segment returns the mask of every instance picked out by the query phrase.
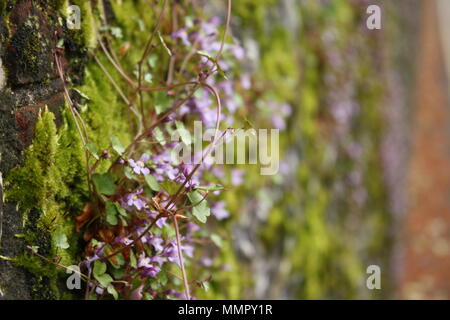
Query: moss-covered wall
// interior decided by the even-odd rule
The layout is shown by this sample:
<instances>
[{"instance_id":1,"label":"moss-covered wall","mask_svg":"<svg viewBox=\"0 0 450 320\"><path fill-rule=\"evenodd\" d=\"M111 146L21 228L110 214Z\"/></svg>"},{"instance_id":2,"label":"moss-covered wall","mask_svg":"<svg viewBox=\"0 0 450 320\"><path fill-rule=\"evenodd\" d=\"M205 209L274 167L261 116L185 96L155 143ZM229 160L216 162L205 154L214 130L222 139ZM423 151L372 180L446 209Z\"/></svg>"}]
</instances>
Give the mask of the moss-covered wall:
<instances>
[{"instance_id":1,"label":"moss-covered wall","mask_svg":"<svg viewBox=\"0 0 450 320\"><path fill-rule=\"evenodd\" d=\"M69 108L64 100L62 83L57 74L54 55L57 46L63 48L62 62L65 74L78 89L90 98L83 98L75 91L71 91L71 98L79 104L79 110L88 127L90 141L105 149L113 132L125 141L129 138L128 122L123 120L126 115L118 107L117 98L110 83L106 81L98 66L91 62L87 65L88 51L96 47L94 15L100 18L100 6L90 6L89 1L73 1L82 8L82 28L78 30L67 30L65 20L67 1L4 1L0 1L2 35L1 42L1 56L7 80L6 86L0 93L2 115L0 119L1 134L0 147L2 158L0 171L4 179L3 229L0 265L0 298L13 299L21 298L47 299L72 297L65 289L65 270L52 264L33 254L26 246L36 246L37 253L45 257L57 258L62 265L69 265L80 262L79 236L74 234L74 216L80 214L87 196L84 150Z\"/></svg>"}]
</instances>

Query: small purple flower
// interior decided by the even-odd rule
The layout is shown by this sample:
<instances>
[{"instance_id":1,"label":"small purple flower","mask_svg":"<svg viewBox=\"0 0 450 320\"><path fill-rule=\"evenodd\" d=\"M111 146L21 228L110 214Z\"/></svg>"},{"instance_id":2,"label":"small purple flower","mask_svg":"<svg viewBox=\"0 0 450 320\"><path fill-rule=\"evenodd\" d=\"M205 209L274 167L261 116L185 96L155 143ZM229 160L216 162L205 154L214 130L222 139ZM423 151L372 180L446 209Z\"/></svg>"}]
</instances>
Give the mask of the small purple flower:
<instances>
[{"instance_id":1,"label":"small purple flower","mask_svg":"<svg viewBox=\"0 0 450 320\"><path fill-rule=\"evenodd\" d=\"M142 255L139 256L138 261L138 268L142 268L142 274L147 277L155 277L161 270L161 268L149 257L145 257L143 253Z\"/></svg>"},{"instance_id":2,"label":"small purple flower","mask_svg":"<svg viewBox=\"0 0 450 320\"><path fill-rule=\"evenodd\" d=\"M191 233L197 231L201 229L197 224L193 223L189 223L186 225L187 231Z\"/></svg>"},{"instance_id":3,"label":"small purple flower","mask_svg":"<svg viewBox=\"0 0 450 320\"><path fill-rule=\"evenodd\" d=\"M203 266L207 267L211 267L213 264L213 263L212 259L208 257L205 257L201 259L200 262Z\"/></svg>"},{"instance_id":4,"label":"small purple flower","mask_svg":"<svg viewBox=\"0 0 450 320\"><path fill-rule=\"evenodd\" d=\"M150 157L146 154L144 153L138 161L135 161L132 159L129 160L129 163L135 173L138 174L148 175L150 172L150 170L146 167L145 166L145 162L149 161Z\"/></svg>"},{"instance_id":5,"label":"small purple flower","mask_svg":"<svg viewBox=\"0 0 450 320\"><path fill-rule=\"evenodd\" d=\"M166 225L167 219L167 217L160 217L156 222L156 226L161 229L162 228ZM151 219L156 219L157 215L156 213L150 213L149 215Z\"/></svg>"},{"instance_id":6,"label":"small purple flower","mask_svg":"<svg viewBox=\"0 0 450 320\"><path fill-rule=\"evenodd\" d=\"M156 226L161 229L162 228L166 225L167 219L167 217L163 217L157 220L159 221L156 222Z\"/></svg>"},{"instance_id":7,"label":"small purple flower","mask_svg":"<svg viewBox=\"0 0 450 320\"><path fill-rule=\"evenodd\" d=\"M212 207L211 211L214 216L219 220L222 220L227 218L231 215L230 214L225 208L225 202L223 201L218 201L220 202L216 202Z\"/></svg>"},{"instance_id":8,"label":"small purple flower","mask_svg":"<svg viewBox=\"0 0 450 320\"><path fill-rule=\"evenodd\" d=\"M162 256L166 258L170 262L179 264L178 254L177 253L176 246L177 245L172 242L170 242L166 247L161 255Z\"/></svg>"},{"instance_id":9,"label":"small purple flower","mask_svg":"<svg viewBox=\"0 0 450 320\"><path fill-rule=\"evenodd\" d=\"M243 89L247 90L251 89L252 84L251 81L251 75L248 73L244 73L241 77L241 84Z\"/></svg>"},{"instance_id":10,"label":"small purple flower","mask_svg":"<svg viewBox=\"0 0 450 320\"><path fill-rule=\"evenodd\" d=\"M239 169L232 169L231 172L231 181L232 185L237 186L241 185L243 182L243 177L245 173L243 170Z\"/></svg>"},{"instance_id":11,"label":"small purple flower","mask_svg":"<svg viewBox=\"0 0 450 320\"><path fill-rule=\"evenodd\" d=\"M151 235L147 237L147 242L153 246L155 250L159 252L163 250L163 245L162 247L163 242L164 242L162 238L155 235Z\"/></svg>"},{"instance_id":12,"label":"small purple flower","mask_svg":"<svg viewBox=\"0 0 450 320\"><path fill-rule=\"evenodd\" d=\"M102 288L98 286L95 288L95 292L99 295L102 295L104 292L104 288Z\"/></svg>"},{"instance_id":13,"label":"small purple flower","mask_svg":"<svg viewBox=\"0 0 450 320\"><path fill-rule=\"evenodd\" d=\"M201 24L202 30L206 36L213 36L218 34L217 29L220 23L220 18L218 17L214 17L209 20L210 21L204 22Z\"/></svg>"},{"instance_id":14,"label":"small purple flower","mask_svg":"<svg viewBox=\"0 0 450 320\"><path fill-rule=\"evenodd\" d=\"M131 240L127 237L118 237L115 239L115 243L120 243L128 246L129 245L134 241Z\"/></svg>"},{"instance_id":15,"label":"small purple flower","mask_svg":"<svg viewBox=\"0 0 450 320\"><path fill-rule=\"evenodd\" d=\"M187 28L186 27L172 33L171 36L171 37L180 39L183 43L185 45L189 47L191 46L191 42L189 40L189 36L187 32Z\"/></svg>"},{"instance_id":16,"label":"small purple flower","mask_svg":"<svg viewBox=\"0 0 450 320\"><path fill-rule=\"evenodd\" d=\"M274 114L272 118L272 124L275 129L284 130L286 129L286 123L283 117L278 114Z\"/></svg>"},{"instance_id":17,"label":"small purple flower","mask_svg":"<svg viewBox=\"0 0 450 320\"><path fill-rule=\"evenodd\" d=\"M140 196L137 196L143 192L143 191L144 190L140 189L135 192L127 195L126 198L126 204L131 207L132 206L134 206L137 210L141 210L147 208L147 205L145 201L138 197Z\"/></svg>"},{"instance_id":18,"label":"small purple flower","mask_svg":"<svg viewBox=\"0 0 450 320\"><path fill-rule=\"evenodd\" d=\"M237 60L241 60L244 59L245 55L244 49L241 47L237 45L229 45L228 48L229 50L234 56Z\"/></svg>"},{"instance_id":19,"label":"small purple flower","mask_svg":"<svg viewBox=\"0 0 450 320\"><path fill-rule=\"evenodd\" d=\"M168 261L180 265L180 263L178 253L178 248L177 244L175 240L172 240L165 248L161 255L163 257L167 258ZM186 244L181 244L181 249L187 256L192 258L193 256L194 251L194 247L190 245Z\"/></svg>"}]
</instances>

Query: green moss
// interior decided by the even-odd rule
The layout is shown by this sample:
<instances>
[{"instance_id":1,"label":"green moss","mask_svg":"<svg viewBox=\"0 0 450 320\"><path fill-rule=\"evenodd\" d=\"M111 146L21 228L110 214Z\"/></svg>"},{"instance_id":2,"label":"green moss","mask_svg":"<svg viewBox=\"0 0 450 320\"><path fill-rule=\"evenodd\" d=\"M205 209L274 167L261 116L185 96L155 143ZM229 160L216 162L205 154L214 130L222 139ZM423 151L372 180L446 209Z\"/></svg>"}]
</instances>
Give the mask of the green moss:
<instances>
[{"instance_id":1,"label":"green moss","mask_svg":"<svg viewBox=\"0 0 450 320\"><path fill-rule=\"evenodd\" d=\"M77 238L74 233L74 215L79 213L86 198L83 164L82 148L79 139L75 134L75 129L70 118L63 112L64 122L58 133L54 120L54 114L46 110L39 115L35 130L35 135L32 145L24 152L24 166L12 169L6 180L6 197L7 201L17 202L18 207L24 214L24 231L27 244L38 246L40 253L50 259L60 256L62 264L69 265L73 264L77 251ZM24 255L18 258L17 263L27 269L35 276L32 286L43 286L42 281L50 282L54 297L59 295L56 285L58 281L58 275L61 270L57 270L41 259L26 252ZM57 246L55 234L63 232L67 237L71 246L67 249L62 249Z\"/></svg>"},{"instance_id":2,"label":"green moss","mask_svg":"<svg viewBox=\"0 0 450 320\"><path fill-rule=\"evenodd\" d=\"M17 266L22 267L29 271L33 276L31 287L30 295L33 299L42 300L59 299L59 291L57 285L57 271L54 266L49 264L38 257L33 255L29 253L26 253L18 257L14 262Z\"/></svg>"},{"instance_id":3,"label":"green moss","mask_svg":"<svg viewBox=\"0 0 450 320\"><path fill-rule=\"evenodd\" d=\"M18 207L24 214L24 224L25 242L30 245L39 246L38 253L49 259L58 258L61 264L68 266L80 262L79 234L75 233L74 216L79 215L88 199L84 150L72 115L68 109L63 109L61 127L56 127L54 114L46 110L40 113L35 129L35 135L31 146L25 149L23 166L11 170L5 181L7 201L16 202ZM89 139L103 149L109 148L109 137L114 134L119 136L124 143L130 140L130 132L126 117L126 111L122 104L118 102L114 87L108 81L96 63L90 63L85 71L86 46L95 46L92 11L86 1L74 1L88 17L83 23L89 24L90 32L84 24L83 32L67 31L65 42L71 65L79 66L77 82L82 80L81 75L85 73L84 84L78 88L90 98L82 116L88 128ZM32 275L30 282L33 298L41 299L70 298L63 285L59 289L59 284L65 281L66 274L64 269L57 267L27 251L16 259L16 264L28 270ZM34 48L38 43L28 39L26 48L30 54L27 59L31 59L29 68L33 67ZM63 233L67 238L69 248L63 249L58 246L57 235ZM67 3L62 1L57 6L62 12ZM114 70L109 71L116 77Z\"/></svg>"}]
</instances>

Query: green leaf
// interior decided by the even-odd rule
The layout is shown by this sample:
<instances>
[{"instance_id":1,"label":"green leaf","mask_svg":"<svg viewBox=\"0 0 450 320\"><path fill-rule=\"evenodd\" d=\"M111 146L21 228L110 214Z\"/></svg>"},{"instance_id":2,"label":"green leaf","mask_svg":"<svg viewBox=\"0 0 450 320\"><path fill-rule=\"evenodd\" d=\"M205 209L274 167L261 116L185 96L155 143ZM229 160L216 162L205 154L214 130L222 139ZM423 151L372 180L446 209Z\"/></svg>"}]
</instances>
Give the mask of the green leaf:
<instances>
[{"instance_id":1,"label":"green leaf","mask_svg":"<svg viewBox=\"0 0 450 320\"><path fill-rule=\"evenodd\" d=\"M118 279L119 279L123 278L125 274L125 270L123 268L119 269L114 268L111 273L112 273L113 278L117 280Z\"/></svg>"},{"instance_id":2,"label":"green leaf","mask_svg":"<svg viewBox=\"0 0 450 320\"><path fill-rule=\"evenodd\" d=\"M56 48L63 49L64 47L64 39L59 39L56 45Z\"/></svg>"},{"instance_id":3,"label":"green leaf","mask_svg":"<svg viewBox=\"0 0 450 320\"><path fill-rule=\"evenodd\" d=\"M159 282L160 282L162 286L165 286L168 282L169 279L168 278L167 274L163 271L162 271L158 274L157 278Z\"/></svg>"},{"instance_id":4,"label":"green leaf","mask_svg":"<svg viewBox=\"0 0 450 320\"><path fill-rule=\"evenodd\" d=\"M119 216L120 220L121 220L122 226L127 227L128 225L127 220L125 219L121 216Z\"/></svg>"},{"instance_id":5,"label":"green leaf","mask_svg":"<svg viewBox=\"0 0 450 320\"><path fill-rule=\"evenodd\" d=\"M160 184L164 189L165 190L170 194L174 194L178 191L179 187L179 186L176 182L169 180L167 180L160 183Z\"/></svg>"},{"instance_id":6,"label":"green leaf","mask_svg":"<svg viewBox=\"0 0 450 320\"><path fill-rule=\"evenodd\" d=\"M39 248L41 247L37 246L29 246L27 247L33 251L33 252L37 253Z\"/></svg>"},{"instance_id":7,"label":"green leaf","mask_svg":"<svg viewBox=\"0 0 450 320\"><path fill-rule=\"evenodd\" d=\"M190 133L185 127L183 123L179 121L176 121L176 126L182 140L184 144L189 145L192 143L192 138Z\"/></svg>"},{"instance_id":8,"label":"green leaf","mask_svg":"<svg viewBox=\"0 0 450 320\"><path fill-rule=\"evenodd\" d=\"M134 174L132 169L129 167L125 167L124 170L125 175L128 179L133 180L137 179L136 178L136 175Z\"/></svg>"},{"instance_id":9,"label":"green leaf","mask_svg":"<svg viewBox=\"0 0 450 320\"><path fill-rule=\"evenodd\" d=\"M120 156L124 151L125 149L121 143L119 138L117 136L113 135L110 139L112 147Z\"/></svg>"},{"instance_id":10,"label":"green leaf","mask_svg":"<svg viewBox=\"0 0 450 320\"><path fill-rule=\"evenodd\" d=\"M161 285L160 283L156 281L152 281L150 284L151 289L155 291L159 291L157 290L161 289Z\"/></svg>"},{"instance_id":11,"label":"green leaf","mask_svg":"<svg viewBox=\"0 0 450 320\"><path fill-rule=\"evenodd\" d=\"M92 179L98 192L107 195L113 195L115 192L116 187L114 183L114 180L111 174L107 173L103 174L93 174Z\"/></svg>"},{"instance_id":12,"label":"green leaf","mask_svg":"<svg viewBox=\"0 0 450 320\"><path fill-rule=\"evenodd\" d=\"M221 248L223 247L223 243L222 239L219 235L215 234L212 234L211 236L211 240L215 243L217 247Z\"/></svg>"},{"instance_id":13,"label":"green leaf","mask_svg":"<svg viewBox=\"0 0 450 320\"><path fill-rule=\"evenodd\" d=\"M148 63L151 68L155 68L157 60L158 60L158 56L156 55L150 55L147 60Z\"/></svg>"},{"instance_id":14,"label":"green leaf","mask_svg":"<svg viewBox=\"0 0 450 320\"><path fill-rule=\"evenodd\" d=\"M158 91L155 95L155 109L157 114L159 114L169 109L170 105L171 99L167 94L166 92L162 91Z\"/></svg>"},{"instance_id":15,"label":"green leaf","mask_svg":"<svg viewBox=\"0 0 450 320\"><path fill-rule=\"evenodd\" d=\"M221 185L215 184L217 185L205 186L197 186L193 189L197 190L214 191L222 190L225 188Z\"/></svg>"},{"instance_id":16,"label":"green leaf","mask_svg":"<svg viewBox=\"0 0 450 320\"><path fill-rule=\"evenodd\" d=\"M109 224L114 226L117 225L118 220L117 219L117 214L116 207L113 203L108 201L105 205L106 213L106 219Z\"/></svg>"},{"instance_id":17,"label":"green leaf","mask_svg":"<svg viewBox=\"0 0 450 320\"><path fill-rule=\"evenodd\" d=\"M117 300L118 300L118 293L114 287L114 286L110 284L110 285L107 286L107 292L111 294L112 296L113 294L114 299Z\"/></svg>"},{"instance_id":18,"label":"green leaf","mask_svg":"<svg viewBox=\"0 0 450 320\"><path fill-rule=\"evenodd\" d=\"M86 148L92 155L96 160L99 160L99 150L97 146L93 143L88 143L87 145L86 143Z\"/></svg>"},{"instance_id":19,"label":"green leaf","mask_svg":"<svg viewBox=\"0 0 450 320\"><path fill-rule=\"evenodd\" d=\"M149 83L152 83L153 77L151 73L146 73L144 76L144 80Z\"/></svg>"},{"instance_id":20,"label":"green leaf","mask_svg":"<svg viewBox=\"0 0 450 320\"><path fill-rule=\"evenodd\" d=\"M131 249L130 252L130 266L134 268L137 268L137 260L133 251Z\"/></svg>"},{"instance_id":21,"label":"green leaf","mask_svg":"<svg viewBox=\"0 0 450 320\"><path fill-rule=\"evenodd\" d=\"M157 127L153 130L153 134L158 143L162 144L160 145L165 145L166 143L166 141L164 135L162 131L159 127Z\"/></svg>"},{"instance_id":22,"label":"green leaf","mask_svg":"<svg viewBox=\"0 0 450 320\"><path fill-rule=\"evenodd\" d=\"M209 289L209 282L205 281L204 281L200 283L201 286L204 291L207 292Z\"/></svg>"},{"instance_id":23,"label":"green leaf","mask_svg":"<svg viewBox=\"0 0 450 320\"><path fill-rule=\"evenodd\" d=\"M96 275L94 274L95 279L98 280L101 285L106 288L110 285L113 280L113 279L109 274L105 273L104 273L100 275Z\"/></svg>"},{"instance_id":24,"label":"green leaf","mask_svg":"<svg viewBox=\"0 0 450 320\"><path fill-rule=\"evenodd\" d=\"M150 188L154 191L160 191L161 188L159 184L156 179L155 179L153 175L149 174L149 175L144 176L146 182Z\"/></svg>"},{"instance_id":25,"label":"green leaf","mask_svg":"<svg viewBox=\"0 0 450 320\"><path fill-rule=\"evenodd\" d=\"M112 35L117 38L119 39L123 38L122 29L118 27L111 27L110 30Z\"/></svg>"},{"instance_id":26,"label":"green leaf","mask_svg":"<svg viewBox=\"0 0 450 320\"><path fill-rule=\"evenodd\" d=\"M97 259L94 263L93 271L93 275L96 276L100 276L105 273L107 268L106 264L98 260Z\"/></svg>"},{"instance_id":27,"label":"green leaf","mask_svg":"<svg viewBox=\"0 0 450 320\"><path fill-rule=\"evenodd\" d=\"M115 202L114 203L115 207L117 211L121 215L125 217L128 217L128 215L125 209L121 207L119 203Z\"/></svg>"},{"instance_id":28,"label":"green leaf","mask_svg":"<svg viewBox=\"0 0 450 320\"><path fill-rule=\"evenodd\" d=\"M68 249L69 247L69 245L67 237L63 232L59 231L55 233L55 236L56 246L62 249Z\"/></svg>"},{"instance_id":29,"label":"green leaf","mask_svg":"<svg viewBox=\"0 0 450 320\"><path fill-rule=\"evenodd\" d=\"M149 293L145 292L144 295L144 299L147 300L154 300L152 295Z\"/></svg>"},{"instance_id":30,"label":"green leaf","mask_svg":"<svg viewBox=\"0 0 450 320\"><path fill-rule=\"evenodd\" d=\"M204 223L207 221L207 217L210 216L210 209L207 202L201 194L200 192L194 190L188 193L188 197L192 205L193 204L198 204L193 208L192 212L195 217L201 222Z\"/></svg>"},{"instance_id":31,"label":"green leaf","mask_svg":"<svg viewBox=\"0 0 450 320\"><path fill-rule=\"evenodd\" d=\"M110 261L111 263L114 268L119 268L125 264L125 261L123 256L120 252L119 254L117 254L113 257L110 258Z\"/></svg>"}]
</instances>

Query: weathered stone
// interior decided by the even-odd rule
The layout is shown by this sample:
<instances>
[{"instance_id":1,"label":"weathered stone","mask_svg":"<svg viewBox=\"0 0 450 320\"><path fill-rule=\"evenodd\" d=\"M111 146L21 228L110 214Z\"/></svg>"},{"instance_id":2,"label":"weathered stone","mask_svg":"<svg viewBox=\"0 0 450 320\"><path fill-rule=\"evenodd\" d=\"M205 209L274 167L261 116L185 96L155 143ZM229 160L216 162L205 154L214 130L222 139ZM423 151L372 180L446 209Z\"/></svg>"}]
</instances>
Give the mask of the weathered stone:
<instances>
[{"instance_id":1,"label":"weathered stone","mask_svg":"<svg viewBox=\"0 0 450 320\"><path fill-rule=\"evenodd\" d=\"M87 61L87 51L81 40L74 39L75 34L69 32L60 22L61 18L56 10L56 1L40 0L27 0L23 1L9 1L0 10L0 57L2 62L4 79L3 84L0 88L0 171L4 179L11 169L23 163L22 151L31 144L36 120L40 110L46 107L55 114L57 124L61 122L59 109L64 105L63 85L57 73L54 55L58 41L63 38L65 47L62 63L65 73L70 76L74 83L81 83L83 79L84 66ZM23 253L25 244L23 240L15 236L23 232L23 216L14 203L3 203L3 197L0 197L0 231L0 255L13 258ZM37 289L31 274L23 268L19 268L10 261L0 260L0 299L27 299L40 298L33 293L32 286ZM52 298L44 289L45 278L40 283L41 298ZM69 61L75 61L73 68L69 68ZM0 195L4 194L0 189Z\"/></svg>"}]
</instances>

